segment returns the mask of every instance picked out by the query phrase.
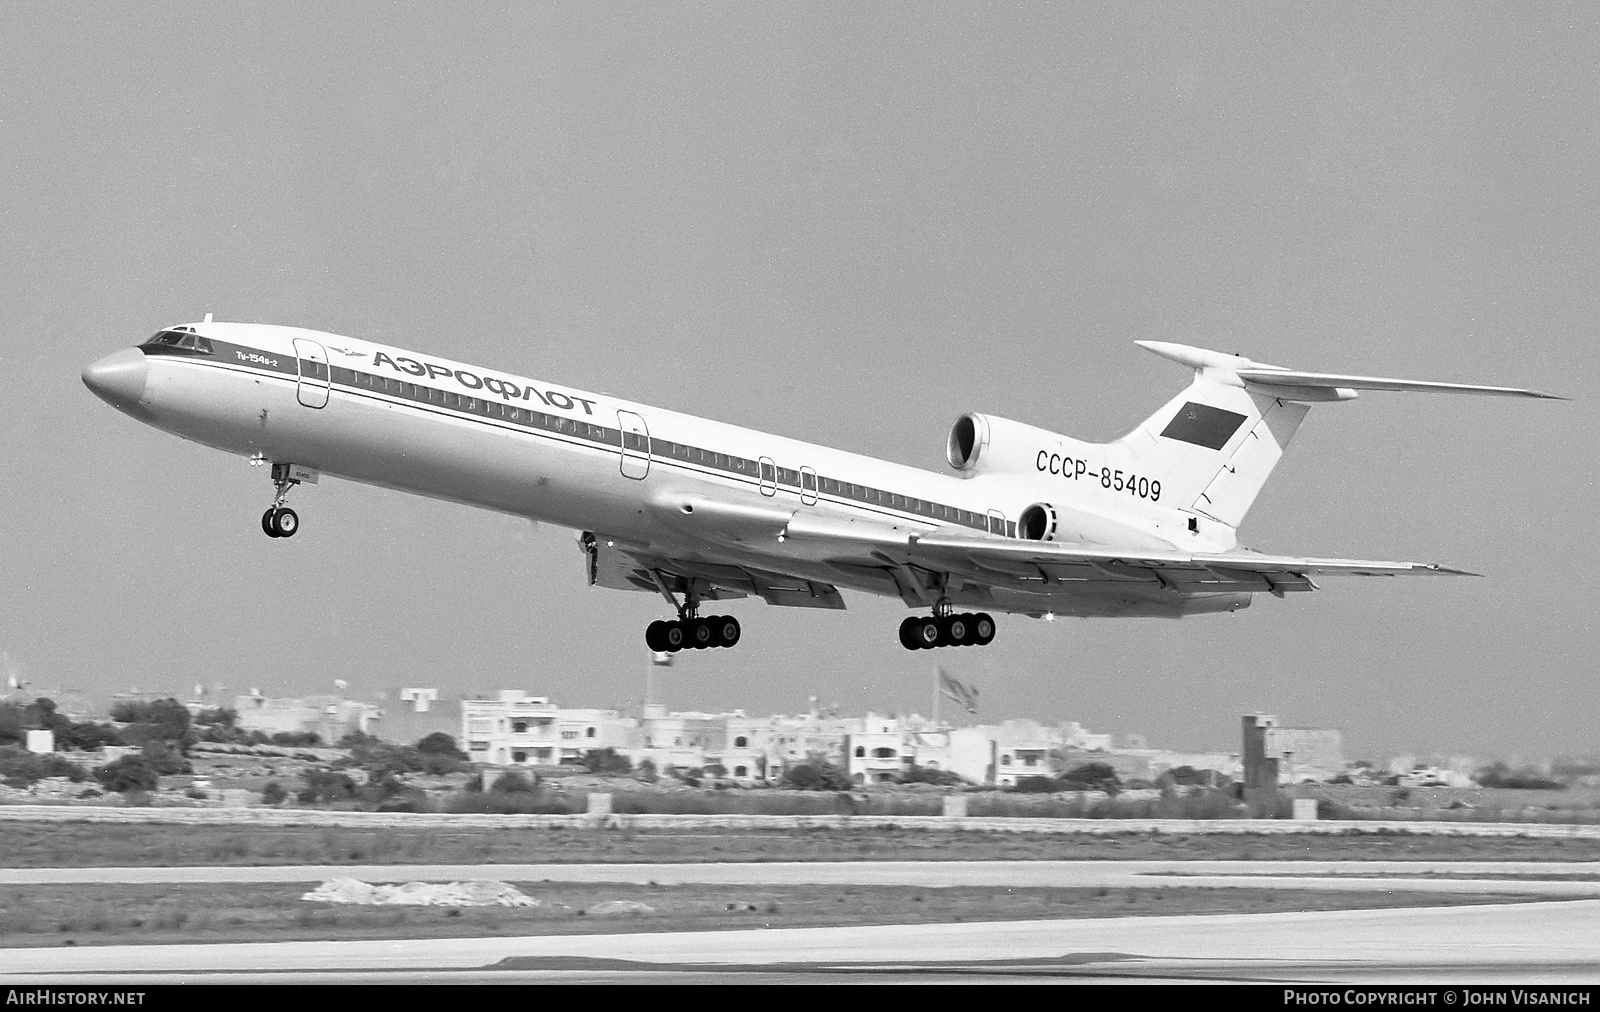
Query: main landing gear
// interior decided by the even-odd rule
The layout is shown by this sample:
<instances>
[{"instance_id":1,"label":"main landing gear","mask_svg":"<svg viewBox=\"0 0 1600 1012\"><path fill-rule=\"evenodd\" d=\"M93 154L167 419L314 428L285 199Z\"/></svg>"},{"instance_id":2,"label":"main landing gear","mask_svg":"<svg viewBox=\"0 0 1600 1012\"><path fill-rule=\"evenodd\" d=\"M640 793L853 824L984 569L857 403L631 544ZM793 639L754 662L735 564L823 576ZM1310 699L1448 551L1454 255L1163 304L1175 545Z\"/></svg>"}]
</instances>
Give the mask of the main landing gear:
<instances>
[{"instance_id":1,"label":"main landing gear","mask_svg":"<svg viewBox=\"0 0 1600 1012\"><path fill-rule=\"evenodd\" d=\"M715 616L707 618L688 618L675 621L657 621L650 623L646 631L646 641L651 651L673 653L683 649L696 649L732 647L739 641L741 634L740 622L732 616Z\"/></svg>"},{"instance_id":2,"label":"main landing gear","mask_svg":"<svg viewBox=\"0 0 1600 1012\"><path fill-rule=\"evenodd\" d=\"M935 609L935 615L930 617L909 617L900 624L899 640L906 649L913 650L951 646L986 645L993 640L996 630L993 618L987 613L951 613L947 603L942 602Z\"/></svg>"},{"instance_id":3,"label":"main landing gear","mask_svg":"<svg viewBox=\"0 0 1600 1012\"><path fill-rule=\"evenodd\" d=\"M271 472L276 491L273 503L262 516L261 523L264 533L271 538L291 538L299 529L298 514L284 504L291 488L300 482L298 478L291 477L291 465L274 463ZM259 463L260 459L252 459L252 465Z\"/></svg>"},{"instance_id":4,"label":"main landing gear","mask_svg":"<svg viewBox=\"0 0 1600 1012\"><path fill-rule=\"evenodd\" d=\"M668 586L663 574L652 570L651 575L661 593L678 612L678 621L654 621L646 629L646 642L651 651L671 653L684 649L699 649L733 647L741 638L741 626L737 619L731 616L700 617L698 613L699 602L693 581L687 581L682 604Z\"/></svg>"}]
</instances>

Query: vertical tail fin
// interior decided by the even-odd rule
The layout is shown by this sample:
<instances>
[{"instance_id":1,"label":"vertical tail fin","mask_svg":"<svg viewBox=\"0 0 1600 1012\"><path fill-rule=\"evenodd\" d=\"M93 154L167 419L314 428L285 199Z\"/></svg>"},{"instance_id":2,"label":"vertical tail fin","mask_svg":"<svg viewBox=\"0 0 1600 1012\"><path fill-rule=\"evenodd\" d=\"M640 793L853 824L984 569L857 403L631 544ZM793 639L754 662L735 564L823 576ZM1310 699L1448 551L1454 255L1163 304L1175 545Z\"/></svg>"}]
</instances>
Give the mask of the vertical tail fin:
<instances>
[{"instance_id":1,"label":"vertical tail fin","mask_svg":"<svg viewBox=\"0 0 1600 1012\"><path fill-rule=\"evenodd\" d=\"M1237 530L1309 410L1309 405L1248 388L1237 376L1237 370L1255 365L1247 359L1190 349L1200 354L1180 360L1195 367L1195 377L1188 387L1118 442L1139 462L1139 469L1162 476L1164 504L1208 518Z\"/></svg>"},{"instance_id":2,"label":"vertical tail fin","mask_svg":"<svg viewBox=\"0 0 1600 1012\"><path fill-rule=\"evenodd\" d=\"M1145 471L1162 475L1162 504L1209 518L1237 530L1313 403L1354 399L1358 390L1458 393L1560 399L1539 391L1517 388L1297 371L1184 345L1139 341L1140 347L1196 370L1190 386L1117 443Z\"/></svg>"}]
</instances>

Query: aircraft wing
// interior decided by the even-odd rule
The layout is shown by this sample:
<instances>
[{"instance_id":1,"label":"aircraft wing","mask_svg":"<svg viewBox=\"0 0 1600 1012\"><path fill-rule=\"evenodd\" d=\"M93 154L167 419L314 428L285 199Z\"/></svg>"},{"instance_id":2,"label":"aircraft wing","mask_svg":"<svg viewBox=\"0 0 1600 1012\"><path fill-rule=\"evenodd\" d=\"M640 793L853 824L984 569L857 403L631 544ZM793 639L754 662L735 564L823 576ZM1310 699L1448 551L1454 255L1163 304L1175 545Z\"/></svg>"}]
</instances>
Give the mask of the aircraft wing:
<instances>
[{"instance_id":1,"label":"aircraft wing","mask_svg":"<svg viewBox=\"0 0 1600 1012\"><path fill-rule=\"evenodd\" d=\"M1122 582L1147 583L1189 592L1264 591L1278 593L1315 590L1312 575L1475 575L1434 564L1386 561L1275 556L1245 551L1221 553L1108 549L957 534L934 533L910 540L908 563L931 570L956 572L980 582L1038 586L1045 583Z\"/></svg>"}]
</instances>

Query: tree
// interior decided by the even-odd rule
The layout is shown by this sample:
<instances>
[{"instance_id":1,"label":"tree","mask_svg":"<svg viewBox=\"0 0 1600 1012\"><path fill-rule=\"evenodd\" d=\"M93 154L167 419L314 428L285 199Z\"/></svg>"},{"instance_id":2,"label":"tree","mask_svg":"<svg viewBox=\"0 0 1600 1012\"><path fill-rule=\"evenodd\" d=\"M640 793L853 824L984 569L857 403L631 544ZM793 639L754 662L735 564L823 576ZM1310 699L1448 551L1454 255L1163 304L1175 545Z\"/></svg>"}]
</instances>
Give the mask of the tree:
<instances>
[{"instance_id":1,"label":"tree","mask_svg":"<svg viewBox=\"0 0 1600 1012\"><path fill-rule=\"evenodd\" d=\"M585 752L579 759L579 764L592 774L625 776L632 772L632 763L625 756L619 755L612 746L601 749L592 749Z\"/></svg>"},{"instance_id":2,"label":"tree","mask_svg":"<svg viewBox=\"0 0 1600 1012\"><path fill-rule=\"evenodd\" d=\"M96 769L93 776L109 791L123 793L138 791L146 792L155 790L159 783L159 775L151 764L141 755L128 755Z\"/></svg>"},{"instance_id":3,"label":"tree","mask_svg":"<svg viewBox=\"0 0 1600 1012\"><path fill-rule=\"evenodd\" d=\"M443 732L434 732L419 740L414 746L417 751L426 755L442 755L464 760L469 757L459 749L453 736Z\"/></svg>"},{"instance_id":4,"label":"tree","mask_svg":"<svg viewBox=\"0 0 1600 1012\"><path fill-rule=\"evenodd\" d=\"M194 723L204 725L216 727L233 728L237 727L238 714L235 709L226 707L203 710L194 717Z\"/></svg>"},{"instance_id":5,"label":"tree","mask_svg":"<svg viewBox=\"0 0 1600 1012\"><path fill-rule=\"evenodd\" d=\"M287 796L287 792L281 784L274 780L268 782L262 790L262 800L264 804L276 806L285 800Z\"/></svg>"}]
</instances>

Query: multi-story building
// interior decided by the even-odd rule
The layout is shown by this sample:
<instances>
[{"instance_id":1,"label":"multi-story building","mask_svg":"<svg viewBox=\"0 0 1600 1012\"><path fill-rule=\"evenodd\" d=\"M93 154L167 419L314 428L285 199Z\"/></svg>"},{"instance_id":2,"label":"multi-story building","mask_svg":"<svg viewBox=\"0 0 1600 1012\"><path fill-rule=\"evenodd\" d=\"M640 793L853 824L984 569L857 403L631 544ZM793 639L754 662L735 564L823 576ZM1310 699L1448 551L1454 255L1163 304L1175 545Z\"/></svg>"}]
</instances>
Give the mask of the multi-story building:
<instances>
[{"instance_id":1,"label":"multi-story building","mask_svg":"<svg viewBox=\"0 0 1600 1012\"><path fill-rule=\"evenodd\" d=\"M611 748L623 754L629 751L639 723L615 710L557 707L548 697L534 696L520 690L501 690L495 697L472 697L461 701L462 740L472 760L505 766L572 764L589 750Z\"/></svg>"},{"instance_id":2,"label":"multi-story building","mask_svg":"<svg viewBox=\"0 0 1600 1012\"><path fill-rule=\"evenodd\" d=\"M914 753L906 748L905 731L901 719L868 713L865 717L850 721L844 742L847 760L847 770L852 780L859 783L894 782L914 763Z\"/></svg>"}]
</instances>

